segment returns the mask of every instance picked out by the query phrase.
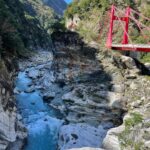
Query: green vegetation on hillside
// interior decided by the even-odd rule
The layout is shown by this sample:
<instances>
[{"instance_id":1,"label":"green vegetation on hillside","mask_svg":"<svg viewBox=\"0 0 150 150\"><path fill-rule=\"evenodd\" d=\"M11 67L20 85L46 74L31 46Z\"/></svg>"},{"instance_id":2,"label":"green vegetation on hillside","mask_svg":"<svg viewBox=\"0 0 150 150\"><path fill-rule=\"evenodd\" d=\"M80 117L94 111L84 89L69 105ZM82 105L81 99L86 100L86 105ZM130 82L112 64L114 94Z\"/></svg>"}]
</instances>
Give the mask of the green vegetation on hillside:
<instances>
[{"instance_id":1,"label":"green vegetation on hillside","mask_svg":"<svg viewBox=\"0 0 150 150\"><path fill-rule=\"evenodd\" d=\"M76 14L78 14L78 15L81 20L78 29L77 29L80 35L84 37L86 40L90 41L94 40L94 41L98 39L98 36L101 29L104 31L102 33L103 40L102 38L101 43L104 43L107 34L108 28L107 24L106 26L106 21L108 25L109 19L108 10L109 10L111 5L114 4L118 5L119 6L124 7L128 5L132 6L130 7L135 7L135 3L134 0L119 1L119 2L115 0L110 1L106 0L84 0L74 0L68 7L68 8L65 12L65 17L68 18L72 17ZM119 37L121 33L117 36ZM117 28L116 30L118 30ZM100 27L101 25L101 28ZM120 38L119 39L120 41Z\"/></svg>"},{"instance_id":2,"label":"green vegetation on hillside","mask_svg":"<svg viewBox=\"0 0 150 150\"><path fill-rule=\"evenodd\" d=\"M68 18L73 18L74 15L78 15L81 21L80 22L76 30L81 36L85 38L86 41L97 41L97 39L100 44L101 42L101 46L104 50L104 44L105 46L108 31L109 23L109 17L108 12L110 8L111 5L114 4L119 8L125 11L124 8L127 6L129 6L136 10L137 10L147 17L150 17L150 3L146 0L136 0L138 1L132 0L119 0L121 1L113 0L110 1L106 0L78 0L74 0L68 7L66 11L65 12L65 17ZM144 43L149 43L150 41L150 34L145 28L141 28L142 32L139 30L137 25L132 21L131 20L129 29L130 28L129 32L130 38L130 42L137 43L141 44ZM113 42L119 43L123 40L121 38L123 34L122 25L120 25L120 23L116 21L114 27L114 37ZM143 18L137 18L144 24L148 26L150 26L150 22L143 20L141 19ZM142 54L145 56L142 58L147 58L145 59L149 60L149 56L146 55L148 54ZM100 37L99 38L99 33L101 33Z\"/></svg>"},{"instance_id":3,"label":"green vegetation on hillside","mask_svg":"<svg viewBox=\"0 0 150 150\"><path fill-rule=\"evenodd\" d=\"M12 14L10 9L7 4L4 0L0 0L0 53L4 52L6 49L6 51L10 51L12 53L18 53L20 49L21 50L24 50L24 45L22 40L20 36L18 30L17 32L17 28L19 28L19 26L16 19L15 20L15 16ZM19 4L18 5L20 8Z\"/></svg>"},{"instance_id":4,"label":"green vegetation on hillside","mask_svg":"<svg viewBox=\"0 0 150 150\"><path fill-rule=\"evenodd\" d=\"M109 4L108 4L107 0L102 0L104 1L98 0L79 0L81 1L77 0L74 0L73 3L70 4L65 12L65 17L73 17L74 14L80 14L81 19L82 18L85 18L87 13L88 12L89 12L94 9L97 8L105 10L107 7L108 9Z\"/></svg>"},{"instance_id":5,"label":"green vegetation on hillside","mask_svg":"<svg viewBox=\"0 0 150 150\"><path fill-rule=\"evenodd\" d=\"M109 5L115 4L121 6L126 6L130 5L131 7L135 7L135 3L134 0L126 0L122 1L112 0L111 1L105 0L91 0L93 1L89 0L74 0L68 7L68 8L65 12L65 16L67 17L71 17L75 14L80 14L80 17L82 17L86 16L87 12L89 12L93 9L97 8L104 12L105 11L111 6Z\"/></svg>"},{"instance_id":6,"label":"green vegetation on hillside","mask_svg":"<svg viewBox=\"0 0 150 150\"><path fill-rule=\"evenodd\" d=\"M142 141L136 141L136 138L133 138L138 135L135 135L135 131L134 130L136 127L137 131L139 127L140 129L143 120L142 115L138 113L131 113L131 117L126 119L125 122L125 129L119 136L120 143L122 147L122 149L128 149L141 150L143 149L143 145Z\"/></svg>"},{"instance_id":7,"label":"green vegetation on hillside","mask_svg":"<svg viewBox=\"0 0 150 150\"><path fill-rule=\"evenodd\" d=\"M40 24L47 32L48 33L50 34L53 30L52 28L53 24L54 24L58 21L58 17L55 13L53 9L46 5L45 6L41 0L21 0L22 4L24 5L26 17L29 20L35 19L39 20Z\"/></svg>"},{"instance_id":8,"label":"green vegetation on hillside","mask_svg":"<svg viewBox=\"0 0 150 150\"><path fill-rule=\"evenodd\" d=\"M50 50L52 46L51 39L51 33L52 33L54 29L52 28L57 24L59 19L53 10L49 7L43 4L44 3L40 0L6 0L0 0L0 53L4 55L9 52L10 53L14 55L25 55L27 50L34 49L43 49Z\"/></svg>"}]
</instances>

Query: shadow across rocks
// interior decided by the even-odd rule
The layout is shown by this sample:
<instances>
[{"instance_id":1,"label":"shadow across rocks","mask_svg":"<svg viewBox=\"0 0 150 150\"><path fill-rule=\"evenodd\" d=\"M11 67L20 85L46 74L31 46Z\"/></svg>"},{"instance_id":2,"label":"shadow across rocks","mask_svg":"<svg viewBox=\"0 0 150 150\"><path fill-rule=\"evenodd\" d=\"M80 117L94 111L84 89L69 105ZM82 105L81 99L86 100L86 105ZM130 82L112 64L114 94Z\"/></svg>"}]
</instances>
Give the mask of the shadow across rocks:
<instances>
[{"instance_id":1,"label":"shadow across rocks","mask_svg":"<svg viewBox=\"0 0 150 150\"><path fill-rule=\"evenodd\" d=\"M115 82L114 79L119 78L119 81L122 81L122 75L117 71L117 67L115 67L108 69L107 68L110 63L104 63L100 60L97 59L97 54L100 46L93 42L88 44L84 42L82 38L76 33L72 32L56 32L58 33L53 33L52 38L55 49L54 55L54 59L52 69L54 70L56 79L54 83L61 84L63 80L62 93L58 95L52 100L51 104L56 105L59 110L63 113L66 121L66 125L62 126L59 135L59 150L67 149L75 147L84 147L86 146L98 148L102 142L108 130L113 127L118 126L122 123L122 118L126 109L126 105L124 96L124 85L120 82ZM89 136L94 138L89 140L87 137L87 130ZM73 138L72 134L77 135L78 139ZM87 144L84 139L86 139L90 142ZM62 103L58 103L58 99L60 99ZM81 132L77 132L82 128ZM99 132L99 128L101 131L103 132ZM100 134L97 135L98 131ZM95 133L92 132L95 130Z\"/></svg>"}]
</instances>

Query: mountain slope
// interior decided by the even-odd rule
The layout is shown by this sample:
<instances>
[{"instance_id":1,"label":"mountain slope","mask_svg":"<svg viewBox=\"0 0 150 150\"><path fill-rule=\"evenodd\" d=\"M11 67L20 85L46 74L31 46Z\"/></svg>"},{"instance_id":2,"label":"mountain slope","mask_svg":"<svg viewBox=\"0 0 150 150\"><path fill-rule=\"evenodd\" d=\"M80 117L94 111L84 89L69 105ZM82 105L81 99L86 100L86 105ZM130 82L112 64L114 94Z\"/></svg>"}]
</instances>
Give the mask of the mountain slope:
<instances>
[{"instance_id":1,"label":"mountain slope","mask_svg":"<svg viewBox=\"0 0 150 150\"><path fill-rule=\"evenodd\" d=\"M61 15L63 15L63 13L67 6L66 2L63 0L54 0L56 1L52 0L43 0L44 4L45 4L50 7L54 9L55 12Z\"/></svg>"},{"instance_id":2,"label":"mountain slope","mask_svg":"<svg viewBox=\"0 0 150 150\"><path fill-rule=\"evenodd\" d=\"M37 5L41 12L42 13L38 14L36 8L30 3L24 1L14 0L15 1L7 0L8 1L1 0L0 7L0 29L1 48L1 52L9 52L13 54L21 55L24 53L25 49L45 49L50 50L51 48L51 39L45 27L40 20L39 16L43 16L42 14L43 10L45 13L46 9L45 8L42 4L43 3L37 3ZM49 13L48 18L51 18L52 21L54 17L55 18L53 11L49 8L47 11ZM44 22L46 23L49 21L47 20ZM31 9L33 13L29 13L31 12ZM26 8L28 7L29 9Z\"/></svg>"},{"instance_id":3,"label":"mountain slope","mask_svg":"<svg viewBox=\"0 0 150 150\"><path fill-rule=\"evenodd\" d=\"M16 0L12 1L10 0L4 1L6 0L0 0L0 51L3 52L8 51L11 53L19 55L24 53L26 49L30 50L31 49L41 49L50 50L52 47L51 38L50 36L53 30L52 29L53 25L57 23L59 18L57 13L56 14L54 10L59 13L61 15L66 7L66 3L63 1L44 1L45 5L44 6L43 1L39 0ZM56 8L60 6L60 9Z\"/></svg>"}]
</instances>

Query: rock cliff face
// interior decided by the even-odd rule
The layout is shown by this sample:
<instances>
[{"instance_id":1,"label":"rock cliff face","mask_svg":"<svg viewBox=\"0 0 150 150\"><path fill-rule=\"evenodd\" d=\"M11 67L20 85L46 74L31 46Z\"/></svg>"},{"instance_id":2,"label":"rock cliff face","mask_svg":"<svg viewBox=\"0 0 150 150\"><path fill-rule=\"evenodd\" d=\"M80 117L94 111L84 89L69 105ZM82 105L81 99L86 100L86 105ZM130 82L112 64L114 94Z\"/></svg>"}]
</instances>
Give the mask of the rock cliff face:
<instances>
[{"instance_id":1,"label":"rock cliff face","mask_svg":"<svg viewBox=\"0 0 150 150\"><path fill-rule=\"evenodd\" d=\"M77 33L67 32L69 33L57 33L53 36L54 43L56 50L54 62L54 68L55 72L56 80L55 82L59 83L63 88L66 91L60 95L62 100L61 104L58 100L58 97L54 97L50 104L61 110L69 124L62 126L60 133L59 149L63 150L72 148L91 147L97 148L102 147L102 142L108 130L114 126L117 126L121 124L123 114L126 110L126 100L124 96L125 87L124 82L124 78L121 73L119 68L113 64L113 59L106 56L108 55L101 52L101 56L97 55L99 45L94 42L87 44L79 37ZM108 58L100 59L104 57ZM88 141L88 143L85 142Z\"/></svg>"},{"instance_id":2,"label":"rock cliff face","mask_svg":"<svg viewBox=\"0 0 150 150\"><path fill-rule=\"evenodd\" d=\"M149 133L149 126L147 122L149 118L148 116L149 85L150 83L147 76L142 76L143 73L149 74L149 70L137 61L131 58L112 51L98 51L99 47L97 43L93 42L86 44L78 36L78 34L72 33L59 34L59 37L56 33L53 38L56 51L54 62L54 68L56 71L56 80L64 89L69 91L62 94L62 100L61 107L58 101L58 97L52 100L51 104L61 110L64 114L68 124L63 126L60 131L60 137L59 148L63 150L63 149L87 147L93 147L97 148L102 147L108 150L133 149L137 147L140 149L149 149L149 142L147 137ZM102 135L107 137L100 139L98 134L96 139L92 131L94 126L96 134L104 132ZM136 130L138 136L135 135L134 130ZM93 143L98 140L99 137L99 143ZM128 111L127 115L123 115ZM119 126L119 125L123 122L123 125ZM101 123L101 127L97 126ZM85 133L87 129L89 133ZM88 144L85 142L90 141ZM116 126L120 127L112 128ZM89 139L88 137L93 137Z\"/></svg>"},{"instance_id":3,"label":"rock cliff face","mask_svg":"<svg viewBox=\"0 0 150 150\"><path fill-rule=\"evenodd\" d=\"M13 78L12 78L15 72L15 68L13 68L13 61L10 60L12 59L8 59L4 61L1 60L0 63L0 149L3 150L7 149L11 145L10 149L11 148L13 148L13 144L14 142L18 142L18 148L21 148L22 146L21 142L26 136L26 132L24 127L21 122L17 119L17 115L16 110L17 112L16 104L13 93Z\"/></svg>"}]
</instances>

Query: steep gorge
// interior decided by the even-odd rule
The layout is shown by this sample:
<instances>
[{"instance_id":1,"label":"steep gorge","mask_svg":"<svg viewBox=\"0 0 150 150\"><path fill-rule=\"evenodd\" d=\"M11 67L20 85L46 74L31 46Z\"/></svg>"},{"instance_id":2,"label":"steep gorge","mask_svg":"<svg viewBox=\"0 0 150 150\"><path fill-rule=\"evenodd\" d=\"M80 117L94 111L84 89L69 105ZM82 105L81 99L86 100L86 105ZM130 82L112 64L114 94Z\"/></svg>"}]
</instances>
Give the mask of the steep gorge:
<instances>
[{"instance_id":1,"label":"steep gorge","mask_svg":"<svg viewBox=\"0 0 150 150\"><path fill-rule=\"evenodd\" d=\"M97 53L100 45L94 42L87 44L81 39L77 33L68 32L63 33L54 33L52 37L55 49L55 53L47 52L37 52L39 53L26 60L20 62L21 71L25 71L25 74L33 81L29 85L28 89L23 91L28 94L33 94L36 90L40 91L40 95L50 108L61 112L62 117L57 119L64 120L60 128L59 133L58 148L63 150L68 149L85 147L110 149L116 150L121 148L120 142L125 142L124 149L128 147L131 149L135 147L146 148L148 149L147 140L145 138L145 134L144 130L148 132L147 120L148 118L148 106L149 92L149 81L145 76L141 76L142 71L132 58L120 54L115 52L102 51L101 53ZM137 145L134 145L134 142L132 138L135 137L133 130L140 128L139 132L142 136L137 136ZM28 99L29 103L28 105L34 108L38 106L38 101ZM49 123L50 119L46 114L41 119L45 124ZM129 114L123 119L125 111L129 111ZM138 88L141 84L142 81L142 89ZM23 94L22 92L17 90L17 93ZM118 126L122 123L124 119L124 125ZM126 137L129 142L133 141L131 144L126 141ZM144 106L145 110L141 110ZM41 122L37 121L37 125ZM135 127L132 130L131 126ZM140 144L141 140L144 143ZM146 112L144 116L143 111ZM51 60L51 54L53 57ZM132 135L130 136L129 131Z\"/></svg>"},{"instance_id":2,"label":"steep gorge","mask_svg":"<svg viewBox=\"0 0 150 150\"><path fill-rule=\"evenodd\" d=\"M149 90L150 92L149 70L144 65L133 59L119 53L102 49L100 44L94 41L90 42L85 41L78 33L70 32L56 32L52 34L52 40L45 42L46 46L48 43L50 47L39 45L40 40L38 35L34 37L34 31L28 35L33 35L33 39L37 44L31 44L30 48L39 49L26 57L26 59L21 58L15 57L3 49L2 58L0 65L0 87L1 91L0 100L1 104L0 121L0 149L17 150L24 148L27 150L34 150L35 148L40 150L57 149L64 150L76 148L90 147L84 149L99 149L103 148L107 150L114 150L127 149L132 150L137 149L141 150L150 148L149 137ZM17 70L18 75L14 87L13 83L15 80L14 76ZM42 26L42 30L47 35L46 26ZM147 76L142 75L144 69ZM14 96L14 92L17 100L17 109L16 102ZM30 19L32 12L27 18ZM40 35L41 31L36 30ZM40 25L43 22L38 21ZM18 108L19 112L15 113ZM24 122L25 126L20 123ZM128 112L126 116L124 112ZM26 138L27 142L23 142ZM16 63L16 58L19 60ZM33 7L37 10L36 6ZM18 62L19 66L16 65Z\"/></svg>"}]
</instances>

